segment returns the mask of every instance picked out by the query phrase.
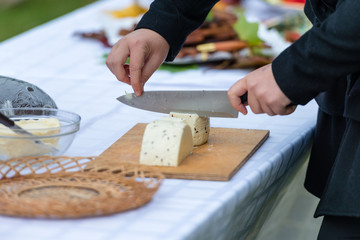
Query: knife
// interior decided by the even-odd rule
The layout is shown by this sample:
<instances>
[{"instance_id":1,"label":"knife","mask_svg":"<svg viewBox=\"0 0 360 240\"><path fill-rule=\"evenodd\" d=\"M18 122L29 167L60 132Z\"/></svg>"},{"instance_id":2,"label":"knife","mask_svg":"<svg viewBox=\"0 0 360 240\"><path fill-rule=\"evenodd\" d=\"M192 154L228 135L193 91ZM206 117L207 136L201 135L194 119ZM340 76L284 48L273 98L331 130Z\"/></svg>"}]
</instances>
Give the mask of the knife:
<instances>
[{"instance_id":1,"label":"knife","mask_svg":"<svg viewBox=\"0 0 360 240\"><path fill-rule=\"evenodd\" d=\"M171 112L195 113L205 117L213 117L236 118L238 117L238 111L232 108L227 95L227 91L203 91L145 91L139 98L133 93L128 93L116 99L129 106L145 110L169 114ZM244 104L247 100L242 95L242 101Z\"/></svg>"}]
</instances>

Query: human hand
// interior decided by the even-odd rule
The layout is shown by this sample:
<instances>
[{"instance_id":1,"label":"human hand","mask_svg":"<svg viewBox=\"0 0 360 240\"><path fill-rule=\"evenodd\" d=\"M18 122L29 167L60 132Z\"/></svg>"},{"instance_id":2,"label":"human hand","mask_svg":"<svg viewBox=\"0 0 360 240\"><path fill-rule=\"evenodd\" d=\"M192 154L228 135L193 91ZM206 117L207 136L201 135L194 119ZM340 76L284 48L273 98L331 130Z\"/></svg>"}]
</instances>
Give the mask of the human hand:
<instances>
[{"instance_id":1,"label":"human hand","mask_svg":"<svg viewBox=\"0 0 360 240\"><path fill-rule=\"evenodd\" d=\"M265 113L271 116L276 115L288 115L295 111L296 105L291 104L291 100L282 92L276 82L272 72L271 64L269 64L250 73L242 79L236 82L228 91L228 97L233 108L246 115L247 113L246 105L249 105L252 111L257 114L261 113ZM248 94L247 103L242 103L239 97L247 93Z\"/></svg>"},{"instance_id":2,"label":"human hand","mask_svg":"<svg viewBox=\"0 0 360 240\"><path fill-rule=\"evenodd\" d=\"M114 45L106 60L106 64L110 70L116 77L120 81L131 85L136 95L139 96L142 94L144 85L153 73L158 69L165 59L170 48L168 42L160 35L154 31L147 29L139 29L132 32L121 39ZM130 60L129 66L126 62L129 56Z\"/></svg>"}]
</instances>

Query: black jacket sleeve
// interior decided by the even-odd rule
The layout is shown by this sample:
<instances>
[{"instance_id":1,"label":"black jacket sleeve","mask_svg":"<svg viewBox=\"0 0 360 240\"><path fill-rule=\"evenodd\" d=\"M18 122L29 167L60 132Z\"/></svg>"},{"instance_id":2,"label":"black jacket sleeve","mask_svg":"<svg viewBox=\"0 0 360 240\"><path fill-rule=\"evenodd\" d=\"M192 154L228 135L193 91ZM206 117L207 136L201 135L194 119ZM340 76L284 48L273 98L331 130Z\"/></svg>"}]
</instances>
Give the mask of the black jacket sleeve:
<instances>
[{"instance_id":1,"label":"black jacket sleeve","mask_svg":"<svg viewBox=\"0 0 360 240\"><path fill-rule=\"evenodd\" d=\"M315 20L313 27L298 40L289 47L283 52L273 61L272 66L274 76L279 86L288 98L298 104L305 104L315 97L321 92L324 92L336 86L336 81L342 81L346 75L360 71L360 0L343 0L338 3L334 12L324 19L319 19Z\"/></svg>"},{"instance_id":2,"label":"black jacket sleeve","mask_svg":"<svg viewBox=\"0 0 360 240\"><path fill-rule=\"evenodd\" d=\"M210 10L218 0L155 0L150 6L149 10L143 17L137 25L136 29L143 28L154 30L166 39L170 46L170 51L165 61L172 61L176 56L182 47L185 40L188 35L202 24Z\"/></svg>"}]
</instances>

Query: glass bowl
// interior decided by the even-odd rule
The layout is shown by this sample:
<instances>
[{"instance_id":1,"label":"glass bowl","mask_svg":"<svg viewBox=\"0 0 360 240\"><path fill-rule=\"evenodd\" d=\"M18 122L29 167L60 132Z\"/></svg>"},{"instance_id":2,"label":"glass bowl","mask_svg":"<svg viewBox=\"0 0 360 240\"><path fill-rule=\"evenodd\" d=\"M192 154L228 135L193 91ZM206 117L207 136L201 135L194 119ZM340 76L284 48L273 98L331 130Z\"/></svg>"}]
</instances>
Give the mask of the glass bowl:
<instances>
[{"instance_id":1,"label":"glass bowl","mask_svg":"<svg viewBox=\"0 0 360 240\"><path fill-rule=\"evenodd\" d=\"M47 108L2 108L0 111L11 119L17 124L33 135L33 136L18 134L6 127L0 124L0 160L7 160L11 158L29 156L47 155L52 156L57 156L62 154L69 148L73 141L76 134L80 128L80 122L81 118L78 114L57 109Z\"/></svg>"}]
</instances>

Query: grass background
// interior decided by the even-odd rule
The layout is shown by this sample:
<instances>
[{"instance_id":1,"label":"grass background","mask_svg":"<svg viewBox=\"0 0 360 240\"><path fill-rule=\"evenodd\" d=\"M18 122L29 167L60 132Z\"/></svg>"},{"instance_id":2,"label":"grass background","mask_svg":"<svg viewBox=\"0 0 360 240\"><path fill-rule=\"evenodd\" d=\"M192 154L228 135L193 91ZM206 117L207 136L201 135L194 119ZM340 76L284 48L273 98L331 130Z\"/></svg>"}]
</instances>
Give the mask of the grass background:
<instances>
[{"instance_id":1,"label":"grass background","mask_svg":"<svg viewBox=\"0 0 360 240\"><path fill-rule=\"evenodd\" d=\"M53 19L63 15L76 9L89 4L97 0L25 0L10 6L1 3L3 2L0 0L0 42L23 32L43 23L47 22ZM12 1L11 0L7 0L6 2Z\"/></svg>"}]
</instances>

